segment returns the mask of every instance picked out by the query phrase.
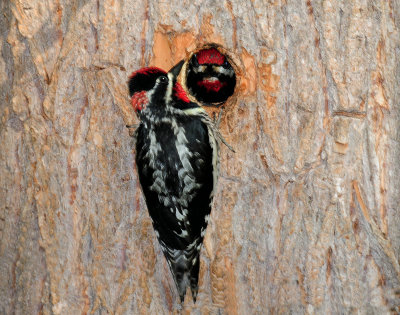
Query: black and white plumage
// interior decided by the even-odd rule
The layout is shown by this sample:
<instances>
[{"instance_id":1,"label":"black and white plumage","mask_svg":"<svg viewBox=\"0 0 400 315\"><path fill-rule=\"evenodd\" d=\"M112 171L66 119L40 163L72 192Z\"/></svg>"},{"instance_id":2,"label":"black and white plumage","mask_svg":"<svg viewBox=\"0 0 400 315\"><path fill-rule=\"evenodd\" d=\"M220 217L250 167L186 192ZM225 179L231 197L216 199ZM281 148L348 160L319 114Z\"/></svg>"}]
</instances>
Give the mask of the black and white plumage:
<instances>
[{"instance_id":1,"label":"black and white plumage","mask_svg":"<svg viewBox=\"0 0 400 315\"><path fill-rule=\"evenodd\" d=\"M129 81L129 90L132 104L140 120L140 124L136 132L136 162L141 185L156 234L175 281L181 301L183 302L187 286L190 286L194 302L198 293L199 256L206 228L209 220L212 200L217 178L218 150L218 142L222 137L205 111L197 104L190 101L177 81L177 77L183 65L183 60L167 73L156 67L140 69L132 74Z\"/></svg>"}]
</instances>

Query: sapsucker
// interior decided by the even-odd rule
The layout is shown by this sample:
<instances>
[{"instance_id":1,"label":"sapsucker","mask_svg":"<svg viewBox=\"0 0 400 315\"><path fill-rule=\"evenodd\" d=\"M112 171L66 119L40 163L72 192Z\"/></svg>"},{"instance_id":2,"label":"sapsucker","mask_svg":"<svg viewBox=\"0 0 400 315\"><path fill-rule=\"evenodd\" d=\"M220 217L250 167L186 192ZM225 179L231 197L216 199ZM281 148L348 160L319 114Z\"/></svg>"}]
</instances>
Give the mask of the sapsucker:
<instances>
[{"instance_id":1,"label":"sapsucker","mask_svg":"<svg viewBox=\"0 0 400 315\"><path fill-rule=\"evenodd\" d=\"M186 84L191 94L199 101L206 105L217 105L226 101L227 98L233 94L236 83L236 78L234 70L232 66L227 59L227 57L214 47L210 47L199 51L190 58L187 73Z\"/></svg>"},{"instance_id":2,"label":"sapsucker","mask_svg":"<svg viewBox=\"0 0 400 315\"><path fill-rule=\"evenodd\" d=\"M214 123L199 105L190 101L177 79L184 62L182 61L167 72L155 67L143 68L133 73L129 80L129 91L132 105L140 120L140 124L136 132L136 162L140 182L155 232L168 263L178 290L181 301L183 302L187 286L190 286L194 302L198 292L199 256L206 228L210 217L211 205L217 179L218 150L219 142L222 138Z\"/></svg>"}]
</instances>

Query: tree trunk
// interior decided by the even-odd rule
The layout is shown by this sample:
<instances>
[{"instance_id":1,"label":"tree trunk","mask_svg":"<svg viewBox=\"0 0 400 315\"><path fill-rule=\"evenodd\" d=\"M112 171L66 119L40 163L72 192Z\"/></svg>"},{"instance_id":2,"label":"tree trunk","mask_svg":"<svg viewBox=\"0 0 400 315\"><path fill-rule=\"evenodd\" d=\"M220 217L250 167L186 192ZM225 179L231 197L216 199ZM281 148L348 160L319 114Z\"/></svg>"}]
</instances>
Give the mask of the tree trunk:
<instances>
[{"instance_id":1,"label":"tree trunk","mask_svg":"<svg viewBox=\"0 0 400 315\"><path fill-rule=\"evenodd\" d=\"M204 44L216 43L225 48L236 64L238 83L235 93L224 106L220 129L236 153L222 145L219 183L202 252L198 301L194 305L190 293L186 295L182 314L382 314L400 312L400 178L400 106L400 1L341 1L250 1L240 0L212 1L167 1L1 0L0 111L0 314L166 314L179 312L180 304L173 280L152 228L135 169L134 141L125 125L138 122L129 103L126 81L131 72L150 64L166 69Z\"/></svg>"}]
</instances>

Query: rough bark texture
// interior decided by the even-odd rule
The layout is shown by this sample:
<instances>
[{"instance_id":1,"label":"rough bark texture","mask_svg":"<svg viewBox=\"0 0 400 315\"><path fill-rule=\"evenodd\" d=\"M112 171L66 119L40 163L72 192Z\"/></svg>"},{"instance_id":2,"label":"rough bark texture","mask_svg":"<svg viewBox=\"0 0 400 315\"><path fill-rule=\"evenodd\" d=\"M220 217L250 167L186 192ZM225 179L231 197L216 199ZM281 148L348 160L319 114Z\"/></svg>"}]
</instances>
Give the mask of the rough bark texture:
<instances>
[{"instance_id":1,"label":"rough bark texture","mask_svg":"<svg viewBox=\"0 0 400 315\"><path fill-rule=\"evenodd\" d=\"M392 0L316 1L263 1L255 0L197 1L77 0L5 0L0 2L0 120L0 314L166 314L179 312L179 299L169 271L154 234L135 172L133 141L125 125L137 122L128 101L126 83L129 73L143 66L155 65L166 69L201 45L214 42L226 48L237 63L239 84L222 117L221 131L236 150L235 154L222 146L219 184L202 254L198 302L194 305L189 294L183 306L183 314L337 314L341 313L382 314L399 311L400 265L400 144L399 126L400 120L400 2Z\"/></svg>"}]
</instances>

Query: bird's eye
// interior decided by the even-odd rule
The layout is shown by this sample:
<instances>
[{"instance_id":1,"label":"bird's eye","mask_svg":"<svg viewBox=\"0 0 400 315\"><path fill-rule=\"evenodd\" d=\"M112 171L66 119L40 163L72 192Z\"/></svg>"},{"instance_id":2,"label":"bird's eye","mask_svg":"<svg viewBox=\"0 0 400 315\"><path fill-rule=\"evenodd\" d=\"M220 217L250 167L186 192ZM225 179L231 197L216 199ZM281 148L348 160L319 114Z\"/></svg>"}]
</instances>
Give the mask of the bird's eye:
<instances>
[{"instance_id":1,"label":"bird's eye","mask_svg":"<svg viewBox=\"0 0 400 315\"><path fill-rule=\"evenodd\" d=\"M168 80L169 79L165 76L161 76L159 79L160 82L162 83L166 83Z\"/></svg>"},{"instance_id":2,"label":"bird's eye","mask_svg":"<svg viewBox=\"0 0 400 315\"><path fill-rule=\"evenodd\" d=\"M225 68L229 68L230 65L226 59L223 64L224 69Z\"/></svg>"},{"instance_id":3,"label":"bird's eye","mask_svg":"<svg viewBox=\"0 0 400 315\"><path fill-rule=\"evenodd\" d=\"M191 59L193 66L198 67L199 65L198 59L197 58L197 54L194 54L192 58Z\"/></svg>"}]
</instances>

